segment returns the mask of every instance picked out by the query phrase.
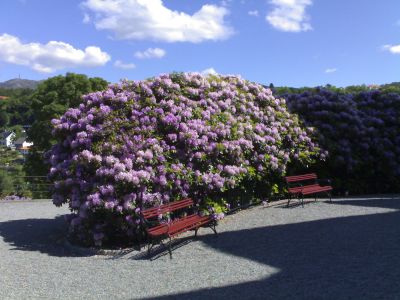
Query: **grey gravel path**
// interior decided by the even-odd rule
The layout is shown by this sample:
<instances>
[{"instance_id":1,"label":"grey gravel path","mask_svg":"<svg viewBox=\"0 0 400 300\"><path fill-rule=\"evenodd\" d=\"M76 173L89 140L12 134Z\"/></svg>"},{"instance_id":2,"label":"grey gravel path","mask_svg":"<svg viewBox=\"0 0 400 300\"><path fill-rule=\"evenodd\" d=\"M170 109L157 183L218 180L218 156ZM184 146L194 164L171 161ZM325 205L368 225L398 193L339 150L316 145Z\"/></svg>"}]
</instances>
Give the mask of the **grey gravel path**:
<instances>
[{"instance_id":1,"label":"grey gravel path","mask_svg":"<svg viewBox=\"0 0 400 300\"><path fill-rule=\"evenodd\" d=\"M400 196L335 199L333 205L323 201L285 209L279 202L269 207L258 206L229 216L219 224L217 237L208 229L200 230L198 239L193 241L190 234L177 241L172 260L162 252L151 260L144 259L138 251L132 251L122 255L106 256L94 255L88 256L74 248L68 247L63 243L65 225L62 216L68 212L66 208L57 208L47 201L16 203L0 203L0 299L184 299L400 299Z\"/></svg>"}]
</instances>

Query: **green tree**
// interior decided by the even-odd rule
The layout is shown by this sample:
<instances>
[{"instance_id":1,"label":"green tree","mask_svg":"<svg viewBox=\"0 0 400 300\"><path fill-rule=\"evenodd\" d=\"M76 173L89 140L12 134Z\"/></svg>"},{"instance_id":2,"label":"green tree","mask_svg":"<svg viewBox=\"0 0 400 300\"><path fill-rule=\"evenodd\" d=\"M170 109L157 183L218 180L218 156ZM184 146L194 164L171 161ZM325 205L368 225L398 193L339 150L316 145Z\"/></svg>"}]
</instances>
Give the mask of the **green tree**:
<instances>
[{"instance_id":1,"label":"green tree","mask_svg":"<svg viewBox=\"0 0 400 300\"><path fill-rule=\"evenodd\" d=\"M357 93L368 91L370 90L370 88L364 84L365 85L358 85L348 86L344 88L345 92L345 93L349 94L350 93L356 94Z\"/></svg>"},{"instance_id":2,"label":"green tree","mask_svg":"<svg viewBox=\"0 0 400 300\"><path fill-rule=\"evenodd\" d=\"M1 170L0 173L0 197L3 197L12 194L14 189L13 186L13 182L11 176L6 172Z\"/></svg>"},{"instance_id":3,"label":"green tree","mask_svg":"<svg viewBox=\"0 0 400 300\"><path fill-rule=\"evenodd\" d=\"M25 180L25 173L22 167L23 156L17 151L4 147L0 147L0 198L8 195L31 196L31 193L27 184Z\"/></svg>"},{"instance_id":4,"label":"green tree","mask_svg":"<svg viewBox=\"0 0 400 300\"><path fill-rule=\"evenodd\" d=\"M29 89L0 89L0 95L9 97L0 101L0 111L3 116L0 116L0 127L10 127L27 125L28 126L33 123L34 119L33 112L31 108L32 104L32 101L30 97L34 91ZM4 120L8 120L7 124L2 126L5 123ZM7 117L4 116L7 115Z\"/></svg>"},{"instance_id":5,"label":"green tree","mask_svg":"<svg viewBox=\"0 0 400 300\"><path fill-rule=\"evenodd\" d=\"M64 76L58 76L47 79L40 84L30 98L32 102L32 114L36 117L31 127L28 131L28 139L34 143L32 150L26 161L25 168L28 174L37 175L45 175L48 169L43 159L43 153L50 149L55 142L51 134L51 120L62 115L68 108L80 106L82 95L96 91L103 90L107 87L108 82L100 78L89 78L85 75L72 73L68 73Z\"/></svg>"},{"instance_id":6,"label":"green tree","mask_svg":"<svg viewBox=\"0 0 400 300\"><path fill-rule=\"evenodd\" d=\"M380 88L380 90L386 93L396 93L400 94L400 82L392 82L394 83L382 85Z\"/></svg>"},{"instance_id":7,"label":"green tree","mask_svg":"<svg viewBox=\"0 0 400 300\"><path fill-rule=\"evenodd\" d=\"M7 127L7 126L9 122L9 116L6 111L0 111L0 128L4 128Z\"/></svg>"}]
</instances>

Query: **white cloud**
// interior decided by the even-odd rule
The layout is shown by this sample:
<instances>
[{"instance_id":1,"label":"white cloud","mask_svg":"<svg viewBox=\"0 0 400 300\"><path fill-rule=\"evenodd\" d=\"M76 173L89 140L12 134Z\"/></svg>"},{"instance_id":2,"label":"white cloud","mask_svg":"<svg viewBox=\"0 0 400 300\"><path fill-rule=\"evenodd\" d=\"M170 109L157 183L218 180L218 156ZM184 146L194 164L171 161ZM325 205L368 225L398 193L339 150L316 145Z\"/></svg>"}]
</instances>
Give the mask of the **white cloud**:
<instances>
[{"instance_id":1,"label":"white cloud","mask_svg":"<svg viewBox=\"0 0 400 300\"><path fill-rule=\"evenodd\" d=\"M81 21L86 24L90 23L91 19L89 15L86 13L85 12L83 20Z\"/></svg>"},{"instance_id":2,"label":"white cloud","mask_svg":"<svg viewBox=\"0 0 400 300\"><path fill-rule=\"evenodd\" d=\"M132 69L136 68L136 65L132 63L124 63L120 60L116 60L114 63L114 66L118 68L125 69Z\"/></svg>"},{"instance_id":3,"label":"white cloud","mask_svg":"<svg viewBox=\"0 0 400 300\"><path fill-rule=\"evenodd\" d=\"M81 4L86 8L94 13L94 23L97 29L102 30L108 30L114 33L117 39L144 40L152 40L170 42L192 42L196 43L208 40L218 40L225 39L233 34L233 30L225 23L224 18L229 12L225 7L207 4L202 6L200 10L191 15L181 12L171 10L165 7L162 0L87 0Z\"/></svg>"},{"instance_id":4,"label":"white cloud","mask_svg":"<svg viewBox=\"0 0 400 300\"><path fill-rule=\"evenodd\" d=\"M253 11L248 11L248 13L250 16L254 16L258 17L259 15L259 11L257 10L251 10Z\"/></svg>"},{"instance_id":5,"label":"white cloud","mask_svg":"<svg viewBox=\"0 0 400 300\"><path fill-rule=\"evenodd\" d=\"M309 18L305 11L307 6L312 5L312 0L270 0L271 4L275 6L273 10L266 16L266 20L275 28L282 31L291 32L298 32L312 30L312 26L309 22Z\"/></svg>"},{"instance_id":6,"label":"white cloud","mask_svg":"<svg viewBox=\"0 0 400 300\"><path fill-rule=\"evenodd\" d=\"M69 44L57 41L51 41L46 44L34 43L23 43L16 37L8 34L0 35L0 60L9 63L27 66L39 72L50 73L60 69L75 67L92 67L101 66L105 64L110 60L110 56L97 47L91 46L85 48L85 50L76 49Z\"/></svg>"},{"instance_id":7,"label":"white cloud","mask_svg":"<svg viewBox=\"0 0 400 300\"><path fill-rule=\"evenodd\" d=\"M164 49L158 48L148 48L147 50L143 51L139 51L135 52L134 56L140 59L159 58L161 58L165 56L166 52Z\"/></svg>"},{"instance_id":8,"label":"white cloud","mask_svg":"<svg viewBox=\"0 0 400 300\"><path fill-rule=\"evenodd\" d=\"M393 54L400 54L400 45L385 45L381 48L383 48L383 50L391 52Z\"/></svg>"},{"instance_id":9,"label":"white cloud","mask_svg":"<svg viewBox=\"0 0 400 300\"><path fill-rule=\"evenodd\" d=\"M328 74L333 73L337 71L337 68L329 68L325 70L325 74L326 73Z\"/></svg>"},{"instance_id":10,"label":"white cloud","mask_svg":"<svg viewBox=\"0 0 400 300\"><path fill-rule=\"evenodd\" d=\"M215 69L211 67L212 68L208 68L200 72L203 75L218 75L218 74Z\"/></svg>"},{"instance_id":11,"label":"white cloud","mask_svg":"<svg viewBox=\"0 0 400 300\"><path fill-rule=\"evenodd\" d=\"M220 3L220 5L225 6L225 7L230 5L232 2L232 0L222 0Z\"/></svg>"}]
</instances>

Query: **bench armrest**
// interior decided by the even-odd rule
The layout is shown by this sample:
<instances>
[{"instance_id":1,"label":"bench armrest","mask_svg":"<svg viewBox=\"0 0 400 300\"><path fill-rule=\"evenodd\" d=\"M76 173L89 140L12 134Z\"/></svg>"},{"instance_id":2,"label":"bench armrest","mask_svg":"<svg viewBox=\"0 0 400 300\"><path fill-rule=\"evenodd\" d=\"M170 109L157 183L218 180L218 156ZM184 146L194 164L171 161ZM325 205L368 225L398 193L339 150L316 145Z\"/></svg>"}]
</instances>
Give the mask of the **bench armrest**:
<instances>
[{"instance_id":1,"label":"bench armrest","mask_svg":"<svg viewBox=\"0 0 400 300\"><path fill-rule=\"evenodd\" d=\"M287 185L289 188L298 187L303 187L304 185L302 183L298 182L289 182L291 183L287 183Z\"/></svg>"},{"instance_id":2,"label":"bench armrest","mask_svg":"<svg viewBox=\"0 0 400 300\"><path fill-rule=\"evenodd\" d=\"M148 229L152 227L157 224L153 221L150 221L142 217L140 217L141 225L141 229L144 230L147 234Z\"/></svg>"}]
</instances>

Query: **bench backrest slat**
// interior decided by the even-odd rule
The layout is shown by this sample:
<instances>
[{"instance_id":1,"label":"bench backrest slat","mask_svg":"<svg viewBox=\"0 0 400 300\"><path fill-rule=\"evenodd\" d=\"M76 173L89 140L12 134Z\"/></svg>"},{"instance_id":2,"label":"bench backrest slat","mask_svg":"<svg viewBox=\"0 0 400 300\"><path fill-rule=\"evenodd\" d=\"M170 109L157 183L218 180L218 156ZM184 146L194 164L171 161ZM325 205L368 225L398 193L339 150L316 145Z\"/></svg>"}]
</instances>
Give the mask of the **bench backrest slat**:
<instances>
[{"instance_id":1,"label":"bench backrest slat","mask_svg":"<svg viewBox=\"0 0 400 300\"><path fill-rule=\"evenodd\" d=\"M181 200L173 202L156 207L150 208L142 211L142 214L145 219L155 217L161 214L164 214L170 212L175 211L182 208L188 207L194 204L193 200L189 198L187 199Z\"/></svg>"},{"instance_id":2,"label":"bench backrest slat","mask_svg":"<svg viewBox=\"0 0 400 300\"><path fill-rule=\"evenodd\" d=\"M311 174L297 175L293 176L289 176L285 177L286 182L290 183L291 182L295 182L308 180L317 179L317 175L314 173L309 173Z\"/></svg>"}]
</instances>

